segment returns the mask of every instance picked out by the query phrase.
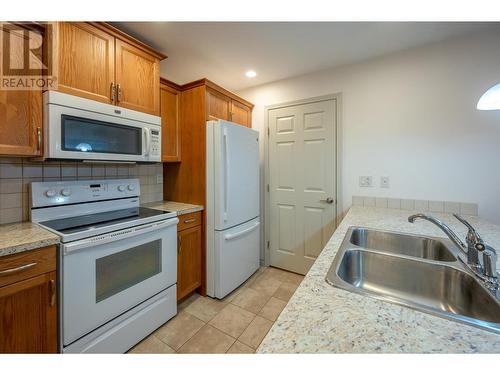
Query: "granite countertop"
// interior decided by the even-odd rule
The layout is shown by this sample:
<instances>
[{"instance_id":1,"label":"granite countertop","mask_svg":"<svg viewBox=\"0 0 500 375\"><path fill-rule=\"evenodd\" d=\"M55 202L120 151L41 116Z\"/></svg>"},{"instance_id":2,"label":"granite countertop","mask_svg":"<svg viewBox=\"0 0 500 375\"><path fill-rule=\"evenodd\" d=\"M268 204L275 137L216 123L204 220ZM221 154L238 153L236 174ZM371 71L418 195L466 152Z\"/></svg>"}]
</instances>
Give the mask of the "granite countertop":
<instances>
[{"instance_id":1,"label":"granite countertop","mask_svg":"<svg viewBox=\"0 0 500 375\"><path fill-rule=\"evenodd\" d=\"M258 349L260 353L500 353L500 335L397 305L352 293L333 287L325 282L325 277L349 227L353 226L364 226L377 229L441 237L446 237L436 226L426 221L419 221L412 224L407 222L407 217L414 212L399 210L368 207L352 207L341 223ZM495 248L500 249L500 227L484 221L476 217L466 217L476 227L484 240ZM431 214L443 220L463 239L467 229L449 214L435 214Z\"/></svg>"},{"instance_id":2,"label":"granite countertop","mask_svg":"<svg viewBox=\"0 0 500 375\"><path fill-rule=\"evenodd\" d=\"M30 222L23 222L21 223L9 224L0 226L0 257L52 245L59 243L59 237L55 234L37 225Z\"/></svg>"},{"instance_id":3,"label":"granite countertop","mask_svg":"<svg viewBox=\"0 0 500 375\"><path fill-rule=\"evenodd\" d=\"M55 234L37 225L30 222L23 222L14 224L0 225L0 257L47 246L59 243L59 237ZM152 208L174 211L179 215L195 212L203 210L203 206L169 201L160 201L143 205Z\"/></svg>"},{"instance_id":4,"label":"granite countertop","mask_svg":"<svg viewBox=\"0 0 500 375\"><path fill-rule=\"evenodd\" d=\"M181 215L195 212L204 210L204 206L185 203L169 201L157 201L159 202L154 202L143 204L143 206L151 208L156 209L171 211L175 211L177 215Z\"/></svg>"}]
</instances>

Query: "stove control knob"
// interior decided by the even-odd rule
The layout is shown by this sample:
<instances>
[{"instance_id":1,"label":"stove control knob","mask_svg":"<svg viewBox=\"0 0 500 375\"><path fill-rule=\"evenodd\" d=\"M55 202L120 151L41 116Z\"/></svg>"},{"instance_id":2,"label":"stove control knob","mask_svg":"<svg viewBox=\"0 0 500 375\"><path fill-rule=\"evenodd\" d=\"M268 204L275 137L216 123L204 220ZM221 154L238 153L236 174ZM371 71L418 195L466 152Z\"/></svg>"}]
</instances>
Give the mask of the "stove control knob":
<instances>
[{"instance_id":1,"label":"stove control knob","mask_svg":"<svg viewBox=\"0 0 500 375\"><path fill-rule=\"evenodd\" d=\"M48 189L45 193L45 195L49 198L55 197L54 196L58 193L55 190L51 189L49 191Z\"/></svg>"},{"instance_id":2,"label":"stove control knob","mask_svg":"<svg viewBox=\"0 0 500 375\"><path fill-rule=\"evenodd\" d=\"M127 187L129 191L131 191L135 190L135 186L133 184L129 184Z\"/></svg>"},{"instance_id":3,"label":"stove control knob","mask_svg":"<svg viewBox=\"0 0 500 375\"><path fill-rule=\"evenodd\" d=\"M71 195L71 190L67 188L65 188L61 190L61 195L67 197Z\"/></svg>"},{"instance_id":4,"label":"stove control knob","mask_svg":"<svg viewBox=\"0 0 500 375\"><path fill-rule=\"evenodd\" d=\"M123 185L119 185L118 188L119 191L121 192L125 191L125 186Z\"/></svg>"}]
</instances>

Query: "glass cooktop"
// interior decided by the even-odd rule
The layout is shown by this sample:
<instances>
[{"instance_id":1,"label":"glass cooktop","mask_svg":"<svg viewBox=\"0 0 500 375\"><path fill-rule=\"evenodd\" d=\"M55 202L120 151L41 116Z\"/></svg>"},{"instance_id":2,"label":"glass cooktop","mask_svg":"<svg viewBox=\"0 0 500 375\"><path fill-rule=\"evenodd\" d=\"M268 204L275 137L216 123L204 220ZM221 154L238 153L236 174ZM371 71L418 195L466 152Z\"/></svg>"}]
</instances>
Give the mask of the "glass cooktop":
<instances>
[{"instance_id":1,"label":"glass cooktop","mask_svg":"<svg viewBox=\"0 0 500 375\"><path fill-rule=\"evenodd\" d=\"M116 210L73 217L40 222L40 224L52 229L63 234L70 234L97 228L102 228L108 226L152 217L165 214L171 212L162 210L154 209L143 207L135 207L133 208Z\"/></svg>"}]
</instances>

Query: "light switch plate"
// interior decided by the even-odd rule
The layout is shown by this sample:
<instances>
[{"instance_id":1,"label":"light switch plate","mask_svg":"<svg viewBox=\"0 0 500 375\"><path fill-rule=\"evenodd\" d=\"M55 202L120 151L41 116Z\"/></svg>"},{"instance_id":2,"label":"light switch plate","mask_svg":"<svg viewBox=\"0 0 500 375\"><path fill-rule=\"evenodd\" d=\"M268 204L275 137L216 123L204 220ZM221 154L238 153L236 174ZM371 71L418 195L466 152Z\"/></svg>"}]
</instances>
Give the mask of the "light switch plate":
<instances>
[{"instance_id":1,"label":"light switch plate","mask_svg":"<svg viewBox=\"0 0 500 375\"><path fill-rule=\"evenodd\" d=\"M370 176L360 176L359 179L359 186L362 187L372 187L372 177Z\"/></svg>"},{"instance_id":2,"label":"light switch plate","mask_svg":"<svg viewBox=\"0 0 500 375\"><path fill-rule=\"evenodd\" d=\"M380 187L383 188L389 188L389 177L387 176L382 176L380 179Z\"/></svg>"},{"instance_id":3,"label":"light switch plate","mask_svg":"<svg viewBox=\"0 0 500 375\"><path fill-rule=\"evenodd\" d=\"M158 184L162 184L163 182L163 176L161 174L157 174L156 177L156 183Z\"/></svg>"}]
</instances>

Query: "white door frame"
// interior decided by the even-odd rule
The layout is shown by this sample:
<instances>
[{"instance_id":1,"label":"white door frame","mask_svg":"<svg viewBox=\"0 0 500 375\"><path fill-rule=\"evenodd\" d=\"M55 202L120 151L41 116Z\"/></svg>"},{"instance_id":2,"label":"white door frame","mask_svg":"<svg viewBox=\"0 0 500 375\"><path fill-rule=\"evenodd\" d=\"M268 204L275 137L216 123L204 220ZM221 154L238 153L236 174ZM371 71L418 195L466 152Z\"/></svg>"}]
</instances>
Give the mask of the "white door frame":
<instances>
[{"instance_id":1,"label":"white door frame","mask_svg":"<svg viewBox=\"0 0 500 375\"><path fill-rule=\"evenodd\" d=\"M342 93L333 94L315 97L294 101L271 105L265 107L265 116L264 129L265 133L264 150L265 163L264 180L264 194L265 198L264 205L264 265L270 266L270 250L269 246L270 240L270 191L267 189L270 183L269 166L269 137L270 133L269 124L269 114L270 110L305 104L315 103L321 101L333 100L335 106L336 122L334 131L336 136L336 159L334 175L335 178L336 190L334 213L335 219L335 228L339 223L339 213L341 213L342 202L341 186L340 180L341 172L341 144L342 146L341 137L342 99Z\"/></svg>"}]
</instances>

